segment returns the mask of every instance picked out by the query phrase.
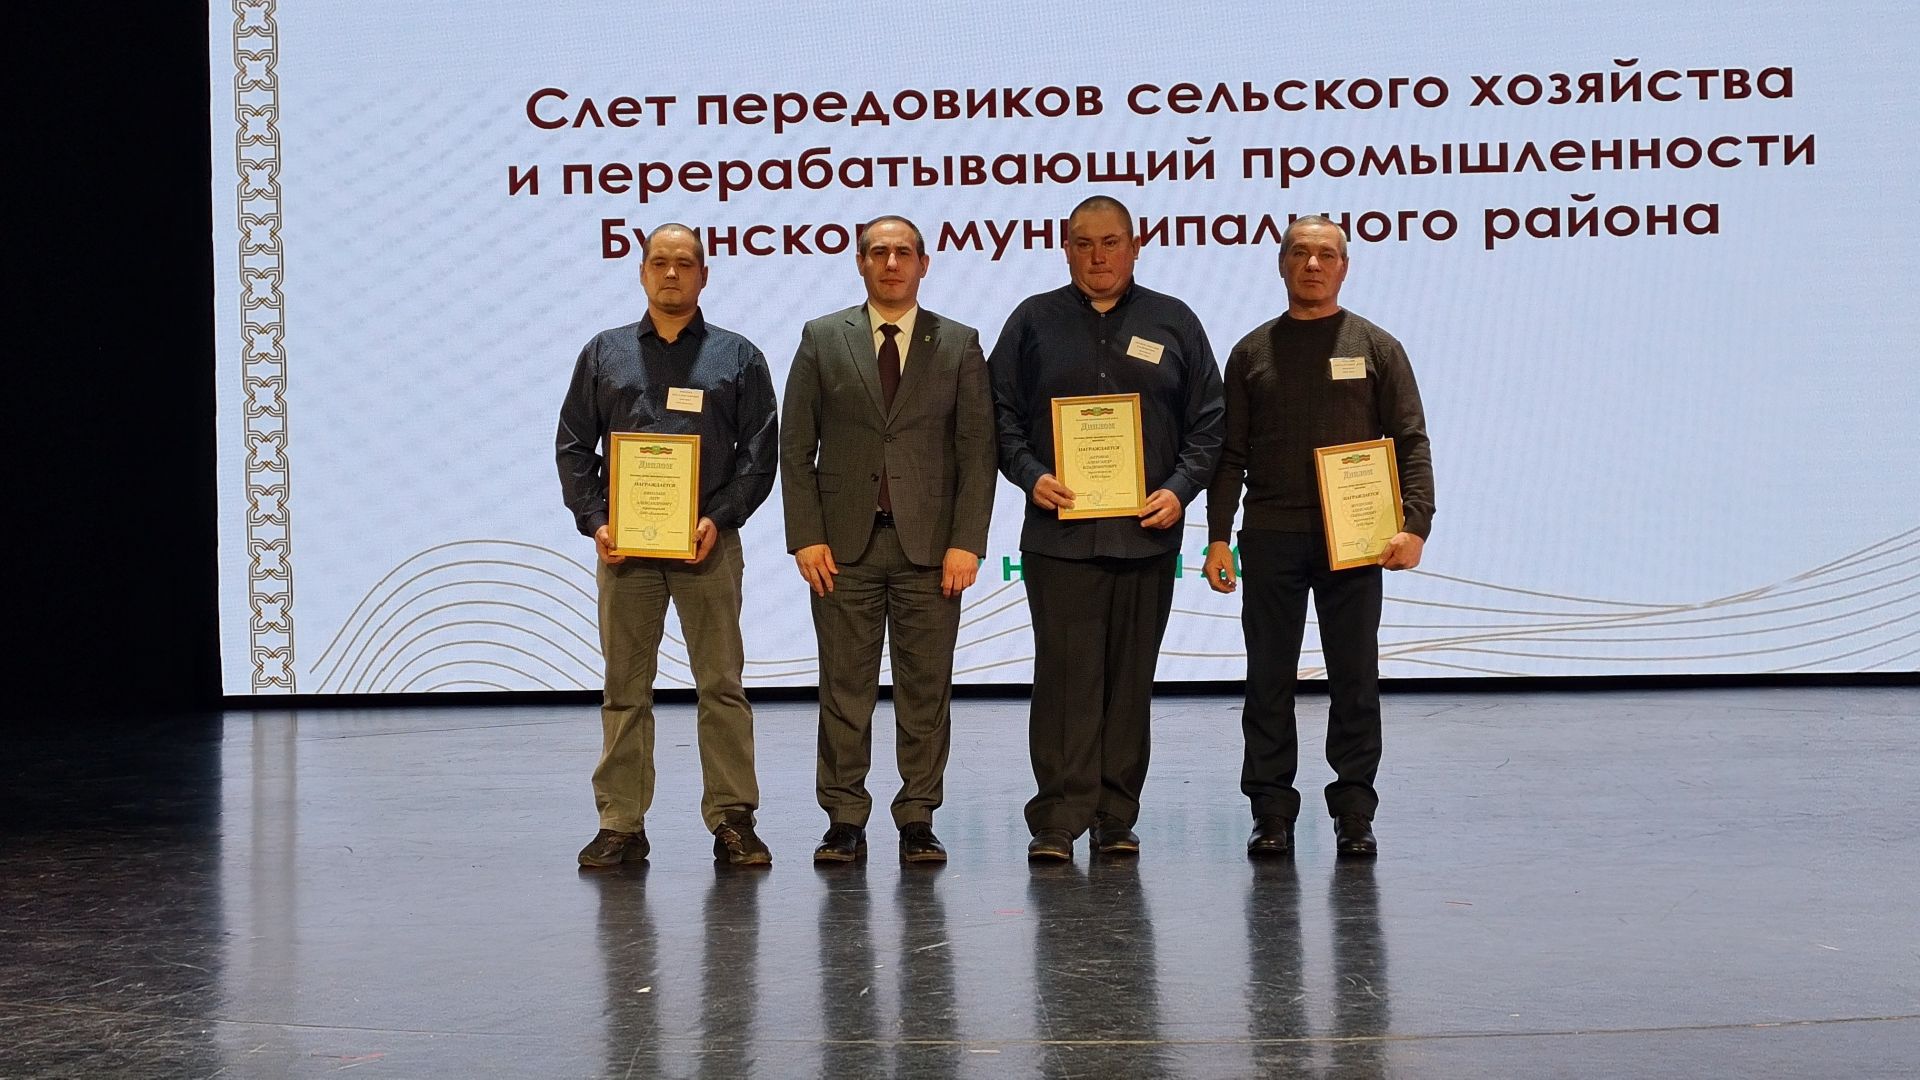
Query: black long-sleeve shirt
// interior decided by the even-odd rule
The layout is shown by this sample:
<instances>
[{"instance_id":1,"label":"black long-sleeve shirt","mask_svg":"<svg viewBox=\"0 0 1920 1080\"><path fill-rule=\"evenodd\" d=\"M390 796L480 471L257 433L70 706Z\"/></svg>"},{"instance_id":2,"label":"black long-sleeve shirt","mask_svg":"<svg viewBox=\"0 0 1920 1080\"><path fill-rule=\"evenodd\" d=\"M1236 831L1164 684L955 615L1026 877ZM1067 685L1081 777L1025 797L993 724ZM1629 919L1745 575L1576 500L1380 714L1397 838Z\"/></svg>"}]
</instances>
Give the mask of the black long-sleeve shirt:
<instances>
[{"instance_id":1,"label":"black long-sleeve shirt","mask_svg":"<svg viewBox=\"0 0 1920 1080\"><path fill-rule=\"evenodd\" d=\"M1109 311L1102 313L1073 285L1031 296L1013 310L988 359L997 413L1000 470L1029 497L1040 476L1055 472L1051 402L1055 397L1139 393L1147 491L1166 488L1185 505L1209 484L1222 440L1224 409L1220 373L1205 331L1195 313L1178 299L1132 284ZM1147 529L1134 518L1061 520L1055 511L1041 509L1028 500L1020 550L1061 558L1145 558L1180 549L1183 528ZM1162 348L1157 363L1128 353L1136 339Z\"/></svg>"},{"instance_id":2,"label":"black long-sleeve shirt","mask_svg":"<svg viewBox=\"0 0 1920 1080\"><path fill-rule=\"evenodd\" d=\"M1421 400L1409 360L1400 342L1371 322L1345 309L1325 318L1299 321L1285 314L1249 332L1230 352L1226 370L1226 439L1208 495L1209 541L1228 541L1245 485L1245 529L1318 533L1323 529L1314 448L1391 437L1394 441L1406 531L1426 539L1435 509L1431 452ZM1335 378L1335 358L1364 358L1364 377ZM1353 375L1349 364L1337 374Z\"/></svg>"},{"instance_id":3,"label":"black long-sleeve shirt","mask_svg":"<svg viewBox=\"0 0 1920 1080\"><path fill-rule=\"evenodd\" d=\"M616 431L700 435L700 514L722 529L738 529L769 495L776 477L778 448L776 403L770 372L762 352L743 336L707 323L698 311L671 344L657 334L649 314L636 323L600 332L581 351L560 413L556 442L556 458L564 499L583 535L592 536L607 520L606 436ZM700 412L668 409L668 391L675 388L702 390Z\"/></svg>"}]
</instances>

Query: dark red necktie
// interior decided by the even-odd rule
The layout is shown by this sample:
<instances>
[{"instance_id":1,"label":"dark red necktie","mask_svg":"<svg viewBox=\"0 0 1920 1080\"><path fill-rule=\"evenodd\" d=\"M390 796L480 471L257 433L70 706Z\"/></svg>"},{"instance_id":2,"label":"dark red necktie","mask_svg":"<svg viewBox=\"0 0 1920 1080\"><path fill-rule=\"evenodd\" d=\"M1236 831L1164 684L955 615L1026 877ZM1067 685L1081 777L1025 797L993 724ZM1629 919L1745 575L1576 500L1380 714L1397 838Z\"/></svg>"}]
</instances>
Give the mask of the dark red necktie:
<instances>
[{"instance_id":1,"label":"dark red necktie","mask_svg":"<svg viewBox=\"0 0 1920 1080\"><path fill-rule=\"evenodd\" d=\"M901 355L895 338L901 331L897 325L886 323L879 328L884 340L878 351L877 360L884 406L889 413L892 409L901 379ZM891 515L892 509L887 475L883 464L878 500L880 510Z\"/></svg>"}]
</instances>

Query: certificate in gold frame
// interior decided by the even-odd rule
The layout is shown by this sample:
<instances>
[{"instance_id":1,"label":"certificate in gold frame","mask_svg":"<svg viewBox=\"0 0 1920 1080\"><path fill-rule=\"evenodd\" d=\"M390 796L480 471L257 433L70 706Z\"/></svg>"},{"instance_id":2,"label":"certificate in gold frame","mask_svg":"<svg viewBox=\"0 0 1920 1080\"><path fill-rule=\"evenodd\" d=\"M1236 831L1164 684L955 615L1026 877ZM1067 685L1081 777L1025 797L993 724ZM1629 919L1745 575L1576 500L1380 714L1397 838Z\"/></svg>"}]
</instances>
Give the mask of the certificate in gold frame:
<instances>
[{"instance_id":1,"label":"certificate in gold frame","mask_svg":"<svg viewBox=\"0 0 1920 1080\"><path fill-rule=\"evenodd\" d=\"M614 554L639 557L691 559L696 553L699 515L700 436L618 432L608 436L609 518L608 526Z\"/></svg>"},{"instance_id":2,"label":"certificate in gold frame","mask_svg":"<svg viewBox=\"0 0 1920 1080\"><path fill-rule=\"evenodd\" d=\"M1074 493L1075 508L1056 511L1061 521L1116 517L1137 517L1145 507L1147 496L1139 393L1053 398L1052 411L1056 478Z\"/></svg>"},{"instance_id":3,"label":"certificate in gold frame","mask_svg":"<svg viewBox=\"0 0 1920 1080\"><path fill-rule=\"evenodd\" d=\"M1317 448L1314 454L1330 570L1340 570L1377 564L1390 539L1405 526L1393 439L1382 439Z\"/></svg>"}]
</instances>

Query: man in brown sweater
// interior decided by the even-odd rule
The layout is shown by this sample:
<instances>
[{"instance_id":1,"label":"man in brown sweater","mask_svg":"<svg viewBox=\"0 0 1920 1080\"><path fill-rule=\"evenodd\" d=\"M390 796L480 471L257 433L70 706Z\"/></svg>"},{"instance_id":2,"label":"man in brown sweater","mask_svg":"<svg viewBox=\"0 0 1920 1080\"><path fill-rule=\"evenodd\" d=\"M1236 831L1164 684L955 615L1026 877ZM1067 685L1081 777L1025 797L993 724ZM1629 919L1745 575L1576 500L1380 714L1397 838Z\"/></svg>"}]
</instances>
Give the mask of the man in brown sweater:
<instances>
[{"instance_id":1,"label":"man in brown sweater","mask_svg":"<svg viewBox=\"0 0 1920 1080\"><path fill-rule=\"evenodd\" d=\"M1288 293L1288 312L1246 334L1229 355L1225 376L1227 434L1208 498L1209 544L1204 572L1212 589L1233 593L1238 576L1230 536L1236 511L1246 506L1238 553L1249 583L1242 610L1248 663L1242 791L1251 801L1255 824L1247 849L1252 857L1289 857L1301 797L1294 787L1298 746L1294 710L1298 665L1310 592L1317 612L1331 700L1326 755L1337 776L1325 792L1341 856L1373 856L1378 850L1370 825L1379 801L1373 786L1382 750L1378 668L1378 630L1382 605L1382 571L1417 567L1434 510L1431 456L1419 394L1405 350L1390 334L1338 305L1339 292L1348 268L1346 238L1338 226L1321 216L1297 218L1284 235L1279 267ZM1313 456L1314 448L1382 438L1394 439L1404 513L1404 530L1392 537L1378 565L1330 571Z\"/></svg>"}]
</instances>

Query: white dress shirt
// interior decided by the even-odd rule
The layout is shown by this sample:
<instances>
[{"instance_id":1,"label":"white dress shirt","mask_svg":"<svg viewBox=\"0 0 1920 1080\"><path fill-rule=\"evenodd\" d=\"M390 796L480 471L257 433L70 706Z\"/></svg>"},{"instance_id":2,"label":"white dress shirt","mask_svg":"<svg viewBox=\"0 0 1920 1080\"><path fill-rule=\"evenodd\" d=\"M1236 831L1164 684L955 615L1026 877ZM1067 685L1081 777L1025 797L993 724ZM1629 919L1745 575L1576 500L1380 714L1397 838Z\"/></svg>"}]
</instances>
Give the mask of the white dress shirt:
<instances>
[{"instance_id":1,"label":"white dress shirt","mask_svg":"<svg viewBox=\"0 0 1920 1080\"><path fill-rule=\"evenodd\" d=\"M894 338L900 354L900 370L904 372L918 312L917 304L896 320L892 320L892 324L899 327L900 333ZM889 321L883 318L870 302L866 307L872 333L876 356L885 340L880 328Z\"/></svg>"}]
</instances>

